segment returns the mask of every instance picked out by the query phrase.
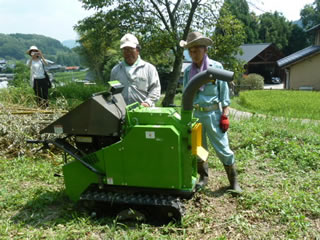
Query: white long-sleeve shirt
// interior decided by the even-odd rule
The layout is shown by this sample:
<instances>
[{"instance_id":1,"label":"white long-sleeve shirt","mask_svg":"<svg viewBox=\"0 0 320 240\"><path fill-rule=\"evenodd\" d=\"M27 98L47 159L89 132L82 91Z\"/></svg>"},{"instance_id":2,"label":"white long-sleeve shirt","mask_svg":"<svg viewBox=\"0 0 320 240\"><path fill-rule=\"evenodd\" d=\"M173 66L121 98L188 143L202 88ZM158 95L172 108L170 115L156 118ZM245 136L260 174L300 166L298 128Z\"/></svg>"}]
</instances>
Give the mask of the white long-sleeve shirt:
<instances>
[{"instance_id":1,"label":"white long-sleeve shirt","mask_svg":"<svg viewBox=\"0 0 320 240\"><path fill-rule=\"evenodd\" d=\"M151 64L139 58L136 63L132 66L128 66L124 61L118 64L112 69L111 74L110 81L117 80L124 85L124 90L123 88L122 94L126 103L129 104L136 102L142 103L143 102L147 103L153 107L160 97L161 89L159 77L158 73L155 67Z\"/></svg>"},{"instance_id":2,"label":"white long-sleeve shirt","mask_svg":"<svg viewBox=\"0 0 320 240\"><path fill-rule=\"evenodd\" d=\"M34 60L30 59L29 61L28 59L27 65L30 66L30 84L32 88L33 86L34 79L44 79L45 77L45 72L44 65L40 59Z\"/></svg>"}]
</instances>

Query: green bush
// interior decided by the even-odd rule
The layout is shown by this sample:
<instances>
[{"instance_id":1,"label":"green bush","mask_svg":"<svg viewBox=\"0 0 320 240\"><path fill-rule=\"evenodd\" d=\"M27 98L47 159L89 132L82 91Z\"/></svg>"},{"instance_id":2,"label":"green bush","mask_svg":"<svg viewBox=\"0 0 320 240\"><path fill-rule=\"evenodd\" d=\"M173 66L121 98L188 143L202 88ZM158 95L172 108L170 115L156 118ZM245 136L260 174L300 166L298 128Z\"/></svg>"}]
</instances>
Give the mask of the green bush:
<instances>
[{"instance_id":1,"label":"green bush","mask_svg":"<svg viewBox=\"0 0 320 240\"><path fill-rule=\"evenodd\" d=\"M244 77L240 80L240 84L241 90L260 90L264 88L264 79L261 75L253 73L254 74L250 74Z\"/></svg>"},{"instance_id":2,"label":"green bush","mask_svg":"<svg viewBox=\"0 0 320 240\"><path fill-rule=\"evenodd\" d=\"M85 85L81 83L77 83L73 82L62 86L58 86L55 88L50 90L50 94L49 98L53 101L57 101L58 99L62 98L67 100L68 104L71 109L75 107L84 101L85 101L91 97L93 93L101 92L107 90L107 87L104 85Z\"/></svg>"},{"instance_id":3,"label":"green bush","mask_svg":"<svg viewBox=\"0 0 320 240\"><path fill-rule=\"evenodd\" d=\"M30 70L28 66L22 62L17 62L14 71L15 75L13 80L8 82L10 86L19 87L25 87L29 85L30 77Z\"/></svg>"}]
</instances>

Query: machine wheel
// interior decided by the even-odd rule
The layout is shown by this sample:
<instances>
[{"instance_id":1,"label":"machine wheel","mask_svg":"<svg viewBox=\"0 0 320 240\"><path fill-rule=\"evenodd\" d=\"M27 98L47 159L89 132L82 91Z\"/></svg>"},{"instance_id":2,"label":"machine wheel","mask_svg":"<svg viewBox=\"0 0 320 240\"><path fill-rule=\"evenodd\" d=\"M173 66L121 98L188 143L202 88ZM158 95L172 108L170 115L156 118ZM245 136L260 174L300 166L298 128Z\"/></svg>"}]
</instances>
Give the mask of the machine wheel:
<instances>
[{"instance_id":1,"label":"machine wheel","mask_svg":"<svg viewBox=\"0 0 320 240\"><path fill-rule=\"evenodd\" d=\"M124 209L117 214L117 218L121 221L132 221L145 222L147 219L147 215L143 210L139 210L130 208L126 209Z\"/></svg>"},{"instance_id":2,"label":"machine wheel","mask_svg":"<svg viewBox=\"0 0 320 240\"><path fill-rule=\"evenodd\" d=\"M180 199L180 198L168 195L146 194L136 194L113 192L107 192L100 190L96 190L94 191L86 191L80 198L81 201L94 201L97 207L99 205L100 213L103 208L107 208L108 210L102 212L108 213L119 218L119 220L131 220L146 221L156 225L169 223L171 221L179 222L184 214L184 206Z\"/></svg>"}]
</instances>

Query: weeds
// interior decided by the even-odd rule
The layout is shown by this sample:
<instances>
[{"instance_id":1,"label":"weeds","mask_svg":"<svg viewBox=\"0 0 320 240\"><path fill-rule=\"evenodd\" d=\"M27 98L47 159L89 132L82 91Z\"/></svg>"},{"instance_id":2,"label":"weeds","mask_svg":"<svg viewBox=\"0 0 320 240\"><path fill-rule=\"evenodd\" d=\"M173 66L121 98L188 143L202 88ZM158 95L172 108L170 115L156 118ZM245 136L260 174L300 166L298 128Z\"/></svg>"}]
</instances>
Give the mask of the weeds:
<instances>
[{"instance_id":1,"label":"weeds","mask_svg":"<svg viewBox=\"0 0 320 240\"><path fill-rule=\"evenodd\" d=\"M0 161L0 178L3 185L0 191L0 235L2 239L38 239L42 238L53 239L233 239L312 239L319 238L319 230L320 208L318 202L320 195L320 182L319 155L313 155L319 153L319 125L310 126L315 130L305 136L305 125L283 121L270 122L266 119L252 118L239 121L231 121L231 128L229 134L231 145L236 155L241 185L245 189L245 193L238 198L234 198L225 192L227 181L222 165L210 148L210 180L207 188L197 193L192 200L186 201L186 213L181 224L171 224L160 227L153 227L146 224L134 225L125 225L109 218L91 218L89 214L67 199L64 190L63 178L53 178L53 173L61 173L62 159L54 155L50 158L37 155L30 157L7 158L3 156Z\"/></svg>"},{"instance_id":2,"label":"weeds","mask_svg":"<svg viewBox=\"0 0 320 240\"><path fill-rule=\"evenodd\" d=\"M0 194L0 239L320 239L320 207L319 203L320 193L320 125L311 123L305 124L300 121L293 121L254 117L237 121L231 118L231 124L228 132L231 147L235 153L240 183L245 192L236 199L226 192L227 179L222 165L211 147L209 156L210 176L208 187L196 193L192 199L185 201L186 213L181 223L171 223L165 226L156 227L145 224L125 224L111 218L95 218L67 198L64 192L63 178L53 177L54 172L61 174L61 168L64 163L60 155L56 155L54 151L44 151L36 152L24 144L26 137L37 137L41 123L53 120L40 114L24 116L12 114L12 106L4 104L1 109L0 142L7 145L0 145L0 179L1 183ZM17 154L9 154L8 149L12 143Z\"/></svg>"}]
</instances>

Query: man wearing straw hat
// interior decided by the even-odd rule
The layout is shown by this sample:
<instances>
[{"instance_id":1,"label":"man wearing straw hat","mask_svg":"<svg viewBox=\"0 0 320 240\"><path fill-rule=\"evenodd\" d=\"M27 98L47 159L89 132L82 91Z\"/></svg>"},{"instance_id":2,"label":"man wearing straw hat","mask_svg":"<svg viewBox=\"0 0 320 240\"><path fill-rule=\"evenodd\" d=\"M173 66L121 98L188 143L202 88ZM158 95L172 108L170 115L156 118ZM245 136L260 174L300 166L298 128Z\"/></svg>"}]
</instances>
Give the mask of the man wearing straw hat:
<instances>
[{"instance_id":1,"label":"man wearing straw hat","mask_svg":"<svg viewBox=\"0 0 320 240\"><path fill-rule=\"evenodd\" d=\"M208 83L200 88L194 100L194 116L197 117L202 124L203 128L203 145L207 150L207 135L220 160L223 164L227 174L231 189L239 193L242 192L237 180L237 175L235 165L234 153L232 151L229 146L227 131L229 127L229 120L228 118L230 102L228 85L225 81L218 80L214 83ZM186 69L184 73L183 86L185 88L189 80L198 73L205 70L209 67L218 68L222 69L223 67L221 63L209 59L207 55L208 46L212 45L212 39L205 37L199 32L192 32L188 34L186 42L185 40L180 41L180 47L187 48L193 63L188 67ZM207 184L208 180L208 163L199 160L198 165L198 171L200 175L200 185L203 186Z\"/></svg>"}]
</instances>

